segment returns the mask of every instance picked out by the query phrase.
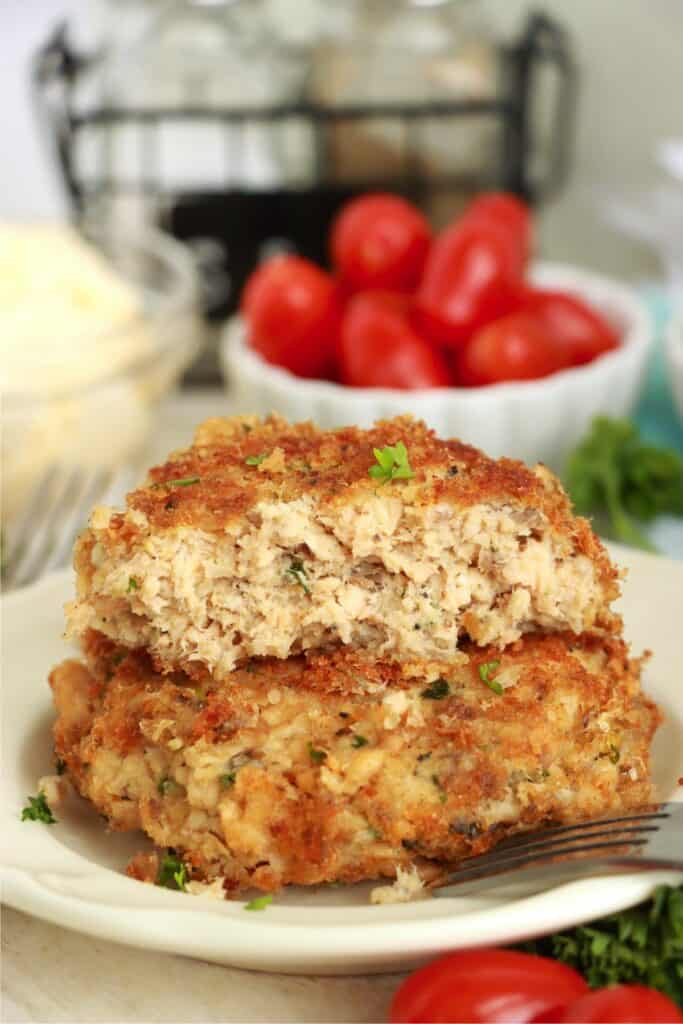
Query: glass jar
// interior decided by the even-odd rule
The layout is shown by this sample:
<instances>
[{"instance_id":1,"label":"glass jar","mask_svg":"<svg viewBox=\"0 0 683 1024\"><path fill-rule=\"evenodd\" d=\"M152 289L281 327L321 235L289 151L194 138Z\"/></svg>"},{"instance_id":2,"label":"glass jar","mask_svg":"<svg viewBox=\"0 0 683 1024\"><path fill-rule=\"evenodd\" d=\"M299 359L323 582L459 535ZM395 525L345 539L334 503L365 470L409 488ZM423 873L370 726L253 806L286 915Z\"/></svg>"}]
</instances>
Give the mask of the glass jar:
<instances>
[{"instance_id":1,"label":"glass jar","mask_svg":"<svg viewBox=\"0 0 683 1024\"><path fill-rule=\"evenodd\" d=\"M500 87L497 51L491 31L481 16L476 0L330 0L324 29L315 52L309 89L313 100L341 111L346 108L374 110L391 106L412 112L411 116L353 117L332 122L325 141L329 175L337 182L367 184L384 179L417 176L429 182L449 178L466 190L470 181L481 184L482 172L490 168L495 158L499 119L476 108L495 100ZM453 105L453 113L430 117L430 105ZM464 116L461 112L463 106L470 108Z\"/></svg>"}]
</instances>

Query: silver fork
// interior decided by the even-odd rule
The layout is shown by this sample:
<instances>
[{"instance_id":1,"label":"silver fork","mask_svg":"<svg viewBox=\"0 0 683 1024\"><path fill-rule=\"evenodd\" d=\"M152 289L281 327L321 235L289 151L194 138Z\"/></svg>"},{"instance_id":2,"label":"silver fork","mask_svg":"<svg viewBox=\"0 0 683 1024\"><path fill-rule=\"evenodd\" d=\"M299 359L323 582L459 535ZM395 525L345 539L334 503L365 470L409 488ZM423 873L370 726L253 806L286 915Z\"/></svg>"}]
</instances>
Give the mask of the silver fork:
<instances>
[{"instance_id":1,"label":"silver fork","mask_svg":"<svg viewBox=\"0 0 683 1024\"><path fill-rule=\"evenodd\" d=\"M488 853L461 861L455 871L435 887L435 896L470 896L509 881L550 883L556 881L569 881L587 876L653 870L683 871L683 804L668 802L643 812L548 828L515 836L502 842Z\"/></svg>"},{"instance_id":2,"label":"silver fork","mask_svg":"<svg viewBox=\"0 0 683 1024\"><path fill-rule=\"evenodd\" d=\"M88 468L53 464L41 477L22 509L14 529L6 538L2 562L2 586L5 590L29 584L45 573L67 563L76 534L85 524L93 505L107 497L115 484L118 493L122 467Z\"/></svg>"}]
</instances>

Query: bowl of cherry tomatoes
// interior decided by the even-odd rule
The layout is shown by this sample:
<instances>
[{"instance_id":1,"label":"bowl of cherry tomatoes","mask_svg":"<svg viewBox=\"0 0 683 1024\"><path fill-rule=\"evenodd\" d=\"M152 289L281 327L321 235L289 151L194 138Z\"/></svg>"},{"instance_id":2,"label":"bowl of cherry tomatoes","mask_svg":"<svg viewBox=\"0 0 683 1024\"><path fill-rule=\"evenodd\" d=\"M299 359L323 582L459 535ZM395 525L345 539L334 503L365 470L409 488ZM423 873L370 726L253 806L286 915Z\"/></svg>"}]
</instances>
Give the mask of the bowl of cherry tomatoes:
<instances>
[{"instance_id":1,"label":"bowl of cherry tomatoes","mask_svg":"<svg viewBox=\"0 0 683 1024\"><path fill-rule=\"evenodd\" d=\"M378 419L409 413L428 422L442 436L458 437L496 456L507 455L529 462L542 461L559 470L595 415L626 416L632 411L641 387L653 331L647 308L626 285L575 266L533 261L532 217L527 205L507 193L488 193L476 198L459 218L436 235L420 211L398 195L370 194L349 201L333 223L329 243L332 272L296 255L279 255L257 267L244 287L240 314L227 324L221 344L221 359L230 394L242 412L280 413L292 420L312 419L323 428L352 424L365 427Z\"/></svg>"}]
</instances>

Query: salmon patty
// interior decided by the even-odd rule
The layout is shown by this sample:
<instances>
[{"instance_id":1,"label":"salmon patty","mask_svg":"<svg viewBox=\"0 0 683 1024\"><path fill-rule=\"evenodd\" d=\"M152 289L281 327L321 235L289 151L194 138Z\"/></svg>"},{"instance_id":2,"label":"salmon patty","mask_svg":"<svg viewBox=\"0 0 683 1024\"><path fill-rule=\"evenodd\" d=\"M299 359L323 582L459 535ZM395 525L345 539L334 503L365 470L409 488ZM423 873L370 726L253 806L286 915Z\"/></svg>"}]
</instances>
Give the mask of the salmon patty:
<instances>
[{"instance_id":1,"label":"salmon patty","mask_svg":"<svg viewBox=\"0 0 683 1024\"><path fill-rule=\"evenodd\" d=\"M194 445L151 472L146 485L128 495L126 512L98 508L76 546L77 600L68 607L68 627L72 636L93 628L129 648L147 647L162 670L204 668L221 680L251 656L280 658L339 645L368 650L381 659L454 663L462 659L462 640L502 647L531 632L618 628L608 606L618 594L617 574L587 521L574 515L558 480L546 469L504 459L495 461L458 441L441 441L426 426L407 417L378 423L370 431L351 428L322 432L309 423L290 425L278 418L241 417L209 421L198 429Z\"/></svg>"},{"instance_id":2,"label":"salmon patty","mask_svg":"<svg viewBox=\"0 0 683 1024\"><path fill-rule=\"evenodd\" d=\"M143 829L159 847L173 847L187 864L192 880L208 882L221 878L226 889L235 891L253 886L269 891L289 883L312 884L395 876L398 867L447 863L485 850L510 833L552 822L570 822L642 806L651 800L649 745L660 718L656 707L640 691L638 661L630 660L622 640L570 635L528 636L504 650L466 645L467 662L421 680L394 663L381 663L349 649L285 660L253 659L226 683L182 673L158 674L146 652L125 650L92 631L83 638L84 661L65 661L50 676L58 716L54 729L56 751L77 788L117 830Z\"/></svg>"}]
</instances>

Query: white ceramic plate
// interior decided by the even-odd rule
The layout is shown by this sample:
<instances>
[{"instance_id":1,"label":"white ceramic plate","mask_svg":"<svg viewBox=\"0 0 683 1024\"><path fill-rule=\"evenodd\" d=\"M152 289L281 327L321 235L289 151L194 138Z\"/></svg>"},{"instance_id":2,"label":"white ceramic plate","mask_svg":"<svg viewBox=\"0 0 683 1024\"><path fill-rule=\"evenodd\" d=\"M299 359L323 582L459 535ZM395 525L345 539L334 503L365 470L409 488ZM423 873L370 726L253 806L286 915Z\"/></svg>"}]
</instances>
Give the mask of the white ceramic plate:
<instances>
[{"instance_id":1,"label":"white ceramic plate","mask_svg":"<svg viewBox=\"0 0 683 1024\"><path fill-rule=\"evenodd\" d=\"M50 730L53 715L46 677L50 668L68 653L62 638L62 604L72 592L71 572L64 572L8 597L3 604L3 772L0 823L3 847L0 862L4 901L15 908L87 934L136 946L180 954L251 969L297 973L379 972L413 966L441 951L466 946L506 943L574 924L631 905L646 897L656 883L681 878L670 873L597 878L566 884L531 896L523 890L492 892L484 899L437 898L415 903L380 907L368 904L368 886L290 890L261 913L247 913L239 902L220 902L143 885L126 877L121 871L130 855L142 846L139 836L107 833L96 813L79 798L58 813L59 823L51 826L19 820L27 794L34 793L39 776L53 772ZM683 595L683 565L615 548L616 559L631 568L623 605L628 635L636 650L649 646L655 653L645 672L646 689L662 706L668 719L657 735L654 751L655 775L663 798L683 799L683 789L676 781L683 776L683 688L680 674L683 652L680 608Z\"/></svg>"}]
</instances>

